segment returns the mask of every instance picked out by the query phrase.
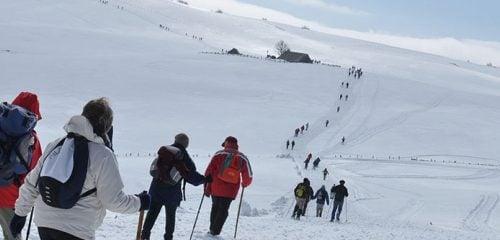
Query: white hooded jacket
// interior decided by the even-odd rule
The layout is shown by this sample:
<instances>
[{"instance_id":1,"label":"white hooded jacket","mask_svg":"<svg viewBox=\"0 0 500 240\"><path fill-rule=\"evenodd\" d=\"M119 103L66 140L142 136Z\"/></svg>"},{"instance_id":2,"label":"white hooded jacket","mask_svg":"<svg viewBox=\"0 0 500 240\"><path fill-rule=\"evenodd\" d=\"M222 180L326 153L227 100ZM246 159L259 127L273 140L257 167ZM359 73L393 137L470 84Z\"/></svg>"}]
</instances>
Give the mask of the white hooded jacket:
<instances>
[{"instance_id":1,"label":"white hooded jacket","mask_svg":"<svg viewBox=\"0 0 500 240\"><path fill-rule=\"evenodd\" d=\"M98 190L89 196L80 199L72 209L62 209L50 207L43 202L36 185L43 164L48 155L62 139L59 139L49 144L46 148L43 155L37 165L27 176L24 183L20 189L20 194L15 205L15 213L20 216L27 216L33 206L35 207L34 222L39 227L44 227L59 230L83 239L95 239L95 231L102 223L106 213L106 209L114 212L123 213L133 213L139 211L141 203L138 197L131 195L126 195L123 191L124 186L120 175L116 158L112 151L104 145L103 139L95 134L89 121L84 116L73 116L64 128L65 131L74 133L84 137L91 142L88 143L89 153L89 167L82 191L83 193L95 188Z\"/></svg>"}]
</instances>

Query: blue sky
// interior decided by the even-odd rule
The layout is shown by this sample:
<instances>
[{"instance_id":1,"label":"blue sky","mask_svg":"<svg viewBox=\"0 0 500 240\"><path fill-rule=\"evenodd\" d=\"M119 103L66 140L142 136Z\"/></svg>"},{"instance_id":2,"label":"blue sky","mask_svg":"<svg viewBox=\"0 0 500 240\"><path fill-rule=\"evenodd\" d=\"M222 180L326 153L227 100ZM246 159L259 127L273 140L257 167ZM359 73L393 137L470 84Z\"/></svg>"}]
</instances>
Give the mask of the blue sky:
<instances>
[{"instance_id":1,"label":"blue sky","mask_svg":"<svg viewBox=\"0 0 500 240\"><path fill-rule=\"evenodd\" d=\"M288 13L300 18L315 21L331 27L351 29L361 31L371 31L406 36L429 38L451 37L459 39L474 39L490 41L500 41L500 0L238 0L238 1L257 5Z\"/></svg>"}]
</instances>

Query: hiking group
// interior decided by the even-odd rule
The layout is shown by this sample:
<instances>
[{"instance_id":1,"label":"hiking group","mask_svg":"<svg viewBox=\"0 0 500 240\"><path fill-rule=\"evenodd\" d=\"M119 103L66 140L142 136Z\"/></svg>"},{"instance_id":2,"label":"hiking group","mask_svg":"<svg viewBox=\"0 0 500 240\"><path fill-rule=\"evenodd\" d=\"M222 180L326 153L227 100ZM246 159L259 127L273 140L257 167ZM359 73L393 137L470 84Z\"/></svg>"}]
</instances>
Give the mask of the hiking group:
<instances>
[{"instance_id":1,"label":"hiking group","mask_svg":"<svg viewBox=\"0 0 500 240\"><path fill-rule=\"evenodd\" d=\"M330 203L329 199L334 199L331 218L332 223L335 220L339 221L340 216L344 202L344 198L348 196L348 192L344 180L340 180L339 185L333 185L330 191L330 196L327 192L324 185L314 194L309 178L304 178L302 182L295 187L294 191L296 202L293 212L292 217L299 220L300 216L304 216L307 209L308 202L311 200L316 199L316 217L322 217L325 201L328 206ZM312 153L309 153L304 161L304 169L308 170L308 165L313 157ZM313 162L313 171L319 166L321 160L318 156ZM328 175L330 174L326 166L322 172L323 176L323 181L326 181Z\"/></svg>"},{"instance_id":2,"label":"hiking group","mask_svg":"<svg viewBox=\"0 0 500 240\"><path fill-rule=\"evenodd\" d=\"M186 149L189 145L189 137L183 133L177 134L172 145L163 146L159 148L157 156L152 162L149 172L152 178L149 190L133 195L128 195L123 192L124 186L113 149L113 112L106 98L93 99L84 106L81 114L71 117L64 128L66 135L48 144L43 153L35 128L38 121L42 119L37 95L29 92L21 92L12 103L0 103L0 223L5 240L22 240L21 232L31 211L27 234L28 236L32 216L41 240L61 240L95 239L95 231L103 222L107 210L114 212L128 214L148 210L142 230L138 234L138 239L150 239L151 231L162 208L165 208L166 220L164 239L172 239L175 227L176 211L183 198L181 186L183 181L196 186L204 184L204 196L212 198L209 235L219 235L228 216L229 207L238 194L241 185L244 189L252 183L252 173L250 163L245 155L239 151L237 138L228 136L222 144L222 149L213 156L204 174L200 174Z\"/></svg>"},{"instance_id":3,"label":"hiking group","mask_svg":"<svg viewBox=\"0 0 500 240\"><path fill-rule=\"evenodd\" d=\"M322 185L320 189L314 193L309 178L304 178L302 182L295 187L294 192L296 202L295 206L293 210L292 218L299 220L301 216L305 216L308 204L312 200L316 199L316 217L322 217L322 215L325 203L328 205L330 204L330 199L333 199L333 209L331 215L330 221L334 223L335 219L338 223L340 221L340 217L344 203L344 198L348 196L348 191L345 185L345 180L340 180L338 185L333 185L330 191L330 195L326 190L325 185Z\"/></svg>"},{"instance_id":4,"label":"hiking group","mask_svg":"<svg viewBox=\"0 0 500 240\"><path fill-rule=\"evenodd\" d=\"M300 135L304 134L304 132L309 130L309 123L307 123L299 127L294 130L294 136L295 138L299 137L299 133ZM285 144L287 150L289 149L294 150L296 144L295 140L289 141L291 140L287 140Z\"/></svg>"}]
</instances>

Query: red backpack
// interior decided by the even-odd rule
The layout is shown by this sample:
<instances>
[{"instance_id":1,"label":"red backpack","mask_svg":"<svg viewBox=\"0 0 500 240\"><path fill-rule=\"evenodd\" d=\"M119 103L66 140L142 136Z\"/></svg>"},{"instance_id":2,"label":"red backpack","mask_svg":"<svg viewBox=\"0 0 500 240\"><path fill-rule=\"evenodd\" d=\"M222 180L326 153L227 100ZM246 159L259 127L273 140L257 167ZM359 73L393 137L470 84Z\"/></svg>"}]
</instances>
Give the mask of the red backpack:
<instances>
[{"instance_id":1,"label":"red backpack","mask_svg":"<svg viewBox=\"0 0 500 240\"><path fill-rule=\"evenodd\" d=\"M218 178L225 182L233 184L238 184L240 180L242 165L242 161L238 155L239 154L233 154L231 153L227 155L227 156L223 163L223 164L218 175Z\"/></svg>"}]
</instances>

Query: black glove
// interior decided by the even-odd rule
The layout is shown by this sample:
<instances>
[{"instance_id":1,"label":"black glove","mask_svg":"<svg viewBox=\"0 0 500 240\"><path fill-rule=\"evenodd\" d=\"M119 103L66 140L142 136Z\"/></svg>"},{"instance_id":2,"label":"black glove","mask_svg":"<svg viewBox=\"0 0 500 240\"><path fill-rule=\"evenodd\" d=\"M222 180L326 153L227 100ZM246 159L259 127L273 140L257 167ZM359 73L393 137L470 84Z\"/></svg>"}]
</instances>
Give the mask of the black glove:
<instances>
[{"instance_id":1,"label":"black glove","mask_svg":"<svg viewBox=\"0 0 500 240\"><path fill-rule=\"evenodd\" d=\"M205 183L211 183L213 180L212 176L210 175L209 175L205 177Z\"/></svg>"},{"instance_id":2,"label":"black glove","mask_svg":"<svg viewBox=\"0 0 500 240\"><path fill-rule=\"evenodd\" d=\"M137 194L135 195L140 198L141 204L139 211L148 210L150 208L151 202L151 198L150 194L146 191L141 192L143 193Z\"/></svg>"},{"instance_id":3,"label":"black glove","mask_svg":"<svg viewBox=\"0 0 500 240\"><path fill-rule=\"evenodd\" d=\"M26 216L22 217L15 214L10 223L10 230L13 236L15 237L19 234L20 234L25 224L26 220Z\"/></svg>"}]
</instances>

